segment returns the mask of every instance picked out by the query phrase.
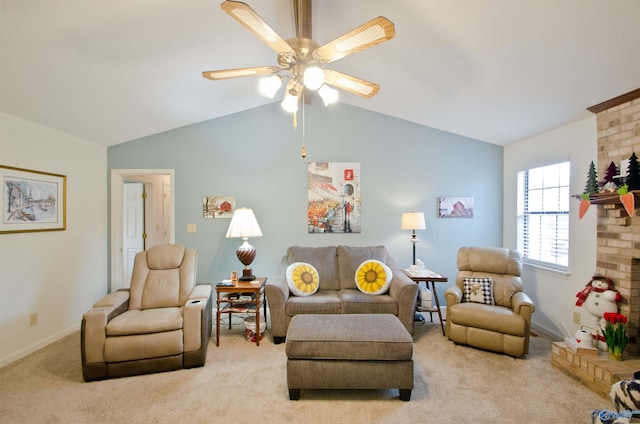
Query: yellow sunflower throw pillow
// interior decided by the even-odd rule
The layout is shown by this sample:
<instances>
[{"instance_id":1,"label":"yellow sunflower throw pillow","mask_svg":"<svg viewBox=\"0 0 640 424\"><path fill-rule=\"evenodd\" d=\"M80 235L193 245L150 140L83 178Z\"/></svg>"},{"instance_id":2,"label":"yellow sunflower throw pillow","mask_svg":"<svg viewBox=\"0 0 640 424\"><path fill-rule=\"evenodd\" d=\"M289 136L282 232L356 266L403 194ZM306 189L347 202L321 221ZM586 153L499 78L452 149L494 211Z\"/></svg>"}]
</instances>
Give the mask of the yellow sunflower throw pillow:
<instances>
[{"instance_id":1,"label":"yellow sunflower throw pillow","mask_svg":"<svg viewBox=\"0 0 640 424\"><path fill-rule=\"evenodd\" d=\"M317 292L319 285L319 276L317 270L311 264L300 262L295 262L287 267L286 272L286 278L289 289L295 296L310 296Z\"/></svg>"},{"instance_id":2,"label":"yellow sunflower throw pillow","mask_svg":"<svg viewBox=\"0 0 640 424\"><path fill-rule=\"evenodd\" d=\"M355 282L358 289L365 294L378 295L385 293L387 291L392 279L392 273L389 267L380 261L376 260L367 260L358 267L355 274Z\"/></svg>"}]
</instances>

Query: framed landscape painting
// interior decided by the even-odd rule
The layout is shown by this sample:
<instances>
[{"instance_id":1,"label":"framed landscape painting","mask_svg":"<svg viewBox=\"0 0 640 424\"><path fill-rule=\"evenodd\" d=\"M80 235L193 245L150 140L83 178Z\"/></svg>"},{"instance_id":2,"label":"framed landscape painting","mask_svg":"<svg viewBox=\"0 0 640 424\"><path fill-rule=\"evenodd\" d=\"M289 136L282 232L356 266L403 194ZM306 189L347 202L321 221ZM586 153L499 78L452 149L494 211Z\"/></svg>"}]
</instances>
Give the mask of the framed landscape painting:
<instances>
[{"instance_id":1,"label":"framed landscape painting","mask_svg":"<svg viewBox=\"0 0 640 424\"><path fill-rule=\"evenodd\" d=\"M2 182L2 215L0 225L0 234L26 232L66 230L66 176L62 175L0 165L0 178Z\"/></svg>"}]
</instances>

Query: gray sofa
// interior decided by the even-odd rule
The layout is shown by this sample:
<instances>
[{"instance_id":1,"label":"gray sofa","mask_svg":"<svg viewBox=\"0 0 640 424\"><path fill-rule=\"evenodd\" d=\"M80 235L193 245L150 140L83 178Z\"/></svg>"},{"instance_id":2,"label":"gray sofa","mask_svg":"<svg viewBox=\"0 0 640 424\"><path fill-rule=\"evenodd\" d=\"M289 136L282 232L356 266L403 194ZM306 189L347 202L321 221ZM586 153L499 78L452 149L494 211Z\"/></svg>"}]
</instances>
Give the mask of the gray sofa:
<instances>
[{"instance_id":1,"label":"gray sofa","mask_svg":"<svg viewBox=\"0 0 640 424\"><path fill-rule=\"evenodd\" d=\"M271 333L276 344L285 340L290 321L296 314L391 314L397 317L411 335L412 335L415 306L418 288L396 265L384 246L356 247L347 246L303 247L288 247L287 254L282 258L279 272L268 279L265 290L271 317ZM355 283L355 273L360 263L370 259L375 259L384 263L391 269L393 276L388 292L380 295L372 295L363 293L358 290ZM311 296L296 296L291 293L286 280L286 268L294 262L303 262L313 265L319 273L319 290Z\"/></svg>"}]
</instances>

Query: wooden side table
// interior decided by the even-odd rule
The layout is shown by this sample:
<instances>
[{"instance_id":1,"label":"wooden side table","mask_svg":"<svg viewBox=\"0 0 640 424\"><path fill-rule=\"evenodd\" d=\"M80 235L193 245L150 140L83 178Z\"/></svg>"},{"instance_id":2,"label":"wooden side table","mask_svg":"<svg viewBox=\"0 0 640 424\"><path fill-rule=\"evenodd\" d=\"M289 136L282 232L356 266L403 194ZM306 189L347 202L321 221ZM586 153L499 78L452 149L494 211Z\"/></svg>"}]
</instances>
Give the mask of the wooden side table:
<instances>
[{"instance_id":1,"label":"wooden side table","mask_svg":"<svg viewBox=\"0 0 640 424\"><path fill-rule=\"evenodd\" d=\"M253 281L237 281L231 285L224 285L216 284L217 299L216 330L216 346L219 346L220 334L220 319L222 314L229 313L229 328L231 328L231 315L234 313L254 313L253 308L248 310L247 305L255 305L256 327L256 345L259 346L260 340L260 306L263 305L265 324L267 319L266 304L263 299L264 289L267 279L264 277L260 277ZM251 300L231 299L230 295L235 293L240 294L246 294L251 296Z\"/></svg>"},{"instance_id":2,"label":"wooden side table","mask_svg":"<svg viewBox=\"0 0 640 424\"><path fill-rule=\"evenodd\" d=\"M431 283L431 287L436 304L436 308L430 307L416 307L416 310L422 312L437 312L438 314L443 335L445 335L445 330L436 289L436 282L447 282L448 278L428 269L423 270L417 273L413 273L407 269L403 269L403 272L413 281L417 284L420 282L425 282L427 288L429 288L429 283Z\"/></svg>"}]
</instances>

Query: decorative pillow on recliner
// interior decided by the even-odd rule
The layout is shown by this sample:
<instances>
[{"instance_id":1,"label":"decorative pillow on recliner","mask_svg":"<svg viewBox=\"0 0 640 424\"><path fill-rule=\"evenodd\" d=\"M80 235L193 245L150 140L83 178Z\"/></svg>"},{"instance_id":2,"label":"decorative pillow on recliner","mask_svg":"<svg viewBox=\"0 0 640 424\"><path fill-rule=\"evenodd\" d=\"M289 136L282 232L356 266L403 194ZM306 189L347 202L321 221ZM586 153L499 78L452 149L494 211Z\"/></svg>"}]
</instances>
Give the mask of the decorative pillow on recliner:
<instances>
[{"instance_id":1,"label":"decorative pillow on recliner","mask_svg":"<svg viewBox=\"0 0 640 424\"><path fill-rule=\"evenodd\" d=\"M491 277L477 278L464 277L463 280L463 302L472 302L493 305L495 304L493 293L493 283Z\"/></svg>"},{"instance_id":2,"label":"decorative pillow on recliner","mask_svg":"<svg viewBox=\"0 0 640 424\"><path fill-rule=\"evenodd\" d=\"M392 273L389 267L380 261L376 260L367 260L360 264L355 273L355 282L358 289L365 294L378 295L385 293L388 289L390 285L392 277Z\"/></svg>"},{"instance_id":3,"label":"decorative pillow on recliner","mask_svg":"<svg viewBox=\"0 0 640 424\"><path fill-rule=\"evenodd\" d=\"M319 285L319 276L315 267L307 263L299 262L295 262L287 267L286 272L286 278L289 289L295 296L310 296L317 292Z\"/></svg>"}]
</instances>

